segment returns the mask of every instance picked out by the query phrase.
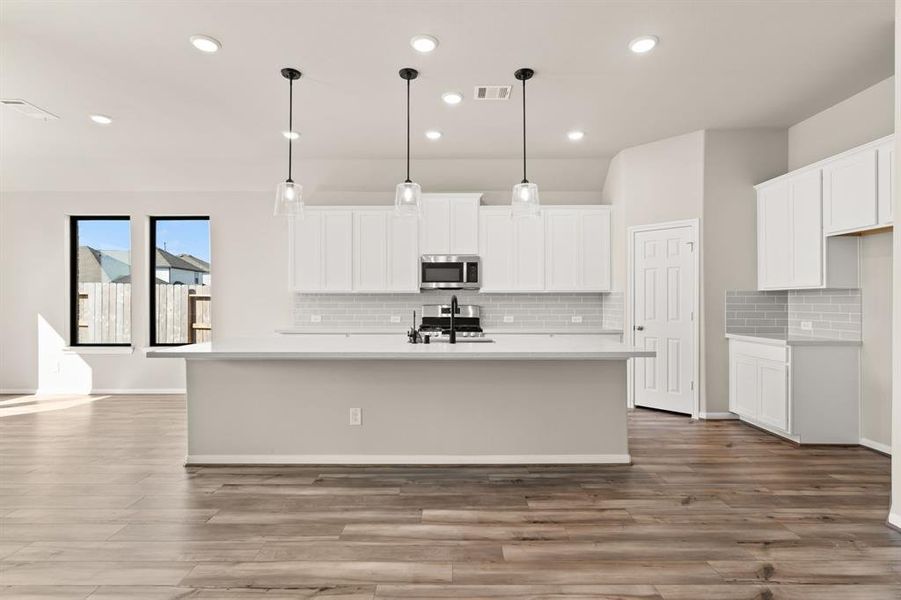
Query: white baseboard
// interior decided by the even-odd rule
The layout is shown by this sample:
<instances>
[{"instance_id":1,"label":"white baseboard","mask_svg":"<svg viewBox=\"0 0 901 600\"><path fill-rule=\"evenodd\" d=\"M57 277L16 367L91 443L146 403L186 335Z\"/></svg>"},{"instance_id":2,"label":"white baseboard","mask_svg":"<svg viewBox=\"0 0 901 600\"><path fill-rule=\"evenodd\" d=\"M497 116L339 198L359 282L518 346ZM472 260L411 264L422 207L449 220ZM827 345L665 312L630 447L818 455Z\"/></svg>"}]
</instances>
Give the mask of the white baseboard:
<instances>
[{"instance_id":1,"label":"white baseboard","mask_svg":"<svg viewBox=\"0 0 901 600\"><path fill-rule=\"evenodd\" d=\"M896 529L901 530L901 512L897 512L893 507L888 516L887 520L888 524Z\"/></svg>"},{"instance_id":2,"label":"white baseboard","mask_svg":"<svg viewBox=\"0 0 901 600\"><path fill-rule=\"evenodd\" d=\"M709 420L735 420L739 419L738 415L730 412L702 412L698 414L700 419Z\"/></svg>"},{"instance_id":3,"label":"white baseboard","mask_svg":"<svg viewBox=\"0 0 901 600\"><path fill-rule=\"evenodd\" d=\"M318 464L359 465L450 465L463 464L467 465L520 464L631 464L631 456L627 454L597 455L433 455L426 454L404 455L384 454L314 455L187 455L185 465L291 465L295 464L314 465Z\"/></svg>"},{"instance_id":4,"label":"white baseboard","mask_svg":"<svg viewBox=\"0 0 901 600\"><path fill-rule=\"evenodd\" d=\"M878 442L864 438L860 438L860 445L864 446L885 454L891 456L892 452L891 446Z\"/></svg>"},{"instance_id":5,"label":"white baseboard","mask_svg":"<svg viewBox=\"0 0 901 600\"><path fill-rule=\"evenodd\" d=\"M185 388L165 388L155 389L145 388L125 389L121 388L111 389L94 389L89 392L57 389L22 389L0 388L0 394L5 395L59 395L64 394L79 395L182 395L186 393Z\"/></svg>"}]
</instances>

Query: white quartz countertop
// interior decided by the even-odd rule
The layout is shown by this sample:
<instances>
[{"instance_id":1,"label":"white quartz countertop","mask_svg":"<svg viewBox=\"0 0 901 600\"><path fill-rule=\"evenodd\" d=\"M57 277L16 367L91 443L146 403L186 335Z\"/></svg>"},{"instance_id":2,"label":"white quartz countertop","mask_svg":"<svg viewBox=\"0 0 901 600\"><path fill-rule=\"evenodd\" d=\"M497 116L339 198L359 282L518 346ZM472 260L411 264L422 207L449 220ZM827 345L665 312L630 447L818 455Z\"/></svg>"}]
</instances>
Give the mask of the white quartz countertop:
<instances>
[{"instance_id":1,"label":"white quartz countertop","mask_svg":"<svg viewBox=\"0 0 901 600\"><path fill-rule=\"evenodd\" d=\"M403 334L386 335L368 334L355 335L297 334L227 340L176 347L158 348L147 352L147 357L222 360L284 360L288 359L317 360L406 359L421 360L622 360L638 357L654 357L655 352L624 345L610 340L609 336L599 335L537 334L533 335L513 334L492 335L493 342L461 342L454 344L435 342L428 344L409 344Z\"/></svg>"},{"instance_id":2,"label":"white quartz countertop","mask_svg":"<svg viewBox=\"0 0 901 600\"><path fill-rule=\"evenodd\" d=\"M736 334L727 333L725 338L741 341L783 346L862 346L861 340L845 340L830 338L795 336L779 336Z\"/></svg>"}]
</instances>

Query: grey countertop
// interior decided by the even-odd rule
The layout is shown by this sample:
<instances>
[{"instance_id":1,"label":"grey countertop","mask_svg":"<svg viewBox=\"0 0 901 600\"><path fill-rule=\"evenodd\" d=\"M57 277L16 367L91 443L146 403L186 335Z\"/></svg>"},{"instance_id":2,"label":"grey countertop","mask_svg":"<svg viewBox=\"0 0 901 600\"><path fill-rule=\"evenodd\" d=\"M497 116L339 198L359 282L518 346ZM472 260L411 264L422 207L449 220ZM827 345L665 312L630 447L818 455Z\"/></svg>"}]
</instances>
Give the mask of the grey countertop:
<instances>
[{"instance_id":1,"label":"grey countertop","mask_svg":"<svg viewBox=\"0 0 901 600\"><path fill-rule=\"evenodd\" d=\"M725 338L758 343L765 343L775 345L800 346L862 346L862 340L846 340L808 336L798 336L794 335L790 336L778 334L760 334L752 335L727 333Z\"/></svg>"}]
</instances>

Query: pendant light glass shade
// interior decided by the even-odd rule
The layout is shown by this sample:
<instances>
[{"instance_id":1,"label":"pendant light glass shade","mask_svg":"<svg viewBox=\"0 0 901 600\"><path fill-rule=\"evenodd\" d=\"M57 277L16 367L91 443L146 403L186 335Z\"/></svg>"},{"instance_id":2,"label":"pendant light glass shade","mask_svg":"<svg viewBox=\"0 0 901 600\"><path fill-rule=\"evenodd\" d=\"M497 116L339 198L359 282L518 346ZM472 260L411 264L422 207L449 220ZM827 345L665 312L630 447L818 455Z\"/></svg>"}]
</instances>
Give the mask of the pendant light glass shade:
<instances>
[{"instance_id":1,"label":"pendant light glass shade","mask_svg":"<svg viewBox=\"0 0 901 600\"><path fill-rule=\"evenodd\" d=\"M408 181L396 185L395 205L395 209L398 215L403 216L419 216L421 205L421 186L417 183Z\"/></svg>"},{"instance_id":2,"label":"pendant light glass shade","mask_svg":"<svg viewBox=\"0 0 901 600\"><path fill-rule=\"evenodd\" d=\"M538 189L536 184L528 182L525 182L514 185L511 206L511 213L513 217L538 217L540 210L540 203Z\"/></svg>"},{"instance_id":3,"label":"pendant light glass shade","mask_svg":"<svg viewBox=\"0 0 901 600\"><path fill-rule=\"evenodd\" d=\"M418 77L418 71L412 68L404 68L399 71L400 77L406 81L406 180L396 186L395 203L395 211L398 216L412 216L419 217L421 213L421 185L410 180L410 81Z\"/></svg>"},{"instance_id":4,"label":"pendant light glass shade","mask_svg":"<svg viewBox=\"0 0 901 600\"><path fill-rule=\"evenodd\" d=\"M294 137L288 136L289 149L288 156L288 176L286 180L280 183L277 188L274 210L274 216L302 217L304 208L303 195L303 186L293 181L292 176L292 153ZM282 68L281 73L289 82L289 122L288 131L293 131L293 82L301 77L301 72L293 68Z\"/></svg>"},{"instance_id":5,"label":"pendant light glass shade","mask_svg":"<svg viewBox=\"0 0 901 600\"><path fill-rule=\"evenodd\" d=\"M277 216L285 216L302 217L304 205L302 197L303 189L303 185L290 181L284 181L279 184L277 189L274 214Z\"/></svg>"},{"instance_id":6,"label":"pendant light glass shade","mask_svg":"<svg viewBox=\"0 0 901 600\"><path fill-rule=\"evenodd\" d=\"M514 72L515 78L522 82L522 118L523 140L523 178L521 182L513 186L511 204L511 216L515 218L520 217L538 217L540 212L540 201L537 185L528 181L526 174L526 85L526 81L533 77L534 71L529 68L521 68Z\"/></svg>"}]
</instances>

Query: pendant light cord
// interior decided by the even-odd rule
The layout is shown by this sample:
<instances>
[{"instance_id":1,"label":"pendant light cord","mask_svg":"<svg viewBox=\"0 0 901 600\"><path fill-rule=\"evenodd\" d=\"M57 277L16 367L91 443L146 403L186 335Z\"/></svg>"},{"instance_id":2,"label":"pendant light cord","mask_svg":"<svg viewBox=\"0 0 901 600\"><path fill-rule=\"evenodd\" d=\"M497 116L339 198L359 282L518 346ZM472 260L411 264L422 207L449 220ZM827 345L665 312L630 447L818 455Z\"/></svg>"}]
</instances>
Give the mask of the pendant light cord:
<instances>
[{"instance_id":1,"label":"pendant light cord","mask_svg":"<svg viewBox=\"0 0 901 600\"><path fill-rule=\"evenodd\" d=\"M522 98L523 112L522 116L523 122L523 178L522 183L528 183L526 175L526 80L522 79Z\"/></svg>"},{"instance_id":2,"label":"pendant light cord","mask_svg":"<svg viewBox=\"0 0 901 600\"><path fill-rule=\"evenodd\" d=\"M405 183L411 183L410 174L410 79L407 79L406 102L407 104L406 127L406 178Z\"/></svg>"},{"instance_id":3,"label":"pendant light cord","mask_svg":"<svg viewBox=\"0 0 901 600\"><path fill-rule=\"evenodd\" d=\"M288 137L289 141L289 150L288 181L293 182L292 177L292 158L293 136L293 79L289 79L289 133Z\"/></svg>"}]
</instances>

